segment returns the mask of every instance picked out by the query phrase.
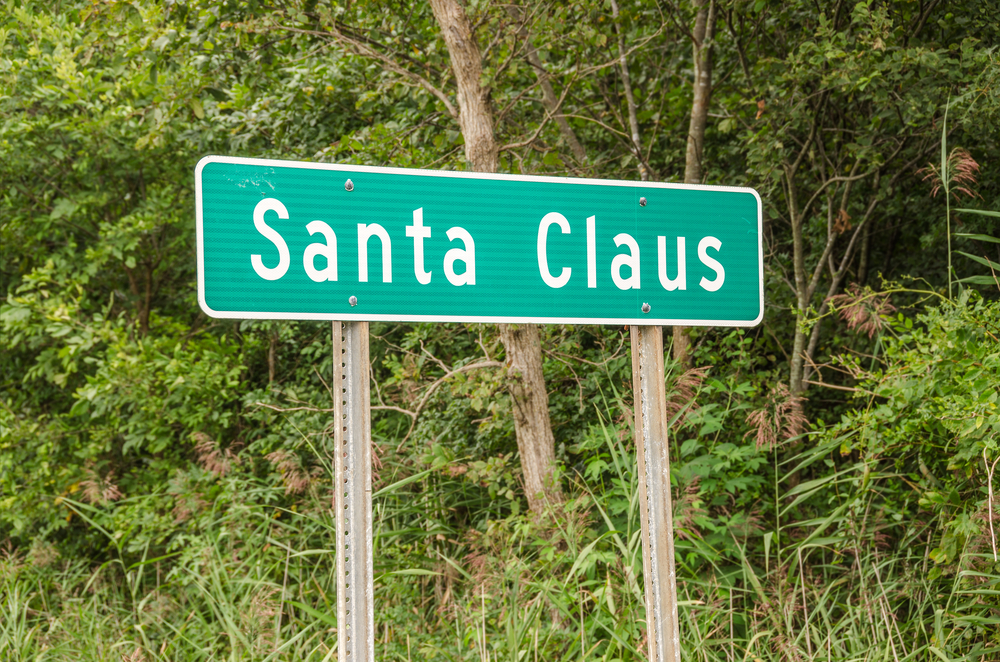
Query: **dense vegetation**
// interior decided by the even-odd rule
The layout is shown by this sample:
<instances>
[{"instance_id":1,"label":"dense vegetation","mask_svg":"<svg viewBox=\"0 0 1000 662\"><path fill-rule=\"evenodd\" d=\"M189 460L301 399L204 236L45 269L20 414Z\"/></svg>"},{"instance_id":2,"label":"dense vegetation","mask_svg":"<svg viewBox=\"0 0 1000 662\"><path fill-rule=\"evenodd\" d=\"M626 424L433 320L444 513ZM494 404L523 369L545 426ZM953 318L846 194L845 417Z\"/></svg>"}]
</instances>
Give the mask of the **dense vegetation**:
<instances>
[{"instance_id":1,"label":"dense vegetation","mask_svg":"<svg viewBox=\"0 0 1000 662\"><path fill-rule=\"evenodd\" d=\"M471 22L501 172L754 186L764 199L767 313L759 328L677 331L667 371L682 640L686 660L1000 660L1000 464L1000 52L1000 25L993 0L866 0L855 2L712 0L508 3L470 0L460 6ZM200 156L218 154L461 170L472 168L448 46L435 15L423 2L8 0L0 14L0 551L0 660L330 660L336 641L330 410L331 341L329 324L214 320L199 311L195 287L193 169ZM377 656L389 660L629 660L646 659L628 330L598 326L542 327L543 365L562 501L541 512L532 511L522 482L504 341L493 325L372 324Z\"/></svg>"}]
</instances>

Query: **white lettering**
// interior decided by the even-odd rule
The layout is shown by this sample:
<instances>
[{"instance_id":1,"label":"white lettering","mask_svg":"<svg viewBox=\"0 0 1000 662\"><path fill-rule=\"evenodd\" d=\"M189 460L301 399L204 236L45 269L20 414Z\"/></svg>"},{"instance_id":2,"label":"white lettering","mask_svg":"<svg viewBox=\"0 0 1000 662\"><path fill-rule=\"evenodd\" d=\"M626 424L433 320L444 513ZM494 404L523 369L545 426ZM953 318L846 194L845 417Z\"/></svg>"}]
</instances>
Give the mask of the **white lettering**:
<instances>
[{"instance_id":1,"label":"white lettering","mask_svg":"<svg viewBox=\"0 0 1000 662\"><path fill-rule=\"evenodd\" d=\"M596 217L592 216L587 219L587 255L588 277L588 288L597 288L596 251Z\"/></svg>"},{"instance_id":2,"label":"white lettering","mask_svg":"<svg viewBox=\"0 0 1000 662\"><path fill-rule=\"evenodd\" d=\"M677 264L678 274L675 279L669 279L667 275L666 252L666 237L662 236L658 236L658 272L660 283L667 291L682 290L686 290L686 270L685 237L677 237Z\"/></svg>"},{"instance_id":3,"label":"white lettering","mask_svg":"<svg viewBox=\"0 0 1000 662\"><path fill-rule=\"evenodd\" d=\"M537 256L540 274L545 284L553 288L561 288L569 281L572 269L565 266L558 277L554 277L549 270L547 258L547 235L549 227L553 224L558 224L563 234L570 234L570 226L566 218L557 212L550 212L543 217L539 226L537 240Z\"/></svg>"},{"instance_id":4,"label":"white lettering","mask_svg":"<svg viewBox=\"0 0 1000 662\"><path fill-rule=\"evenodd\" d=\"M309 278L315 282L336 281L338 277L337 254L337 240L333 229L323 221L316 220L307 224L306 228L311 235L321 232L327 243L313 243L307 246L303 254L303 266ZM315 261L316 256L322 256L326 258L327 264L326 268L321 270L316 268Z\"/></svg>"},{"instance_id":5,"label":"white lettering","mask_svg":"<svg viewBox=\"0 0 1000 662\"><path fill-rule=\"evenodd\" d=\"M392 283L391 254L391 243L387 232L381 225L375 224L368 225L364 224L358 224L358 254L359 282L368 282L368 241L373 235L380 239L382 250L382 282L387 283Z\"/></svg>"},{"instance_id":6,"label":"white lettering","mask_svg":"<svg viewBox=\"0 0 1000 662\"><path fill-rule=\"evenodd\" d=\"M716 278L710 281L703 277L700 281L700 286L704 289L710 292L715 292L721 288L725 280L725 271L722 265L716 260L707 255L707 248L711 247L718 252L721 248L721 243L716 237L705 237L700 242L698 248L698 253L700 261L708 267L716 272Z\"/></svg>"},{"instance_id":7,"label":"white lettering","mask_svg":"<svg viewBox=\"0 0 1000 662\"><path fill-rule=\"evenodd\" d=\"M444 261L444 269L446 277L451 284L457 286L475 284L475 245L472 236L464 229L460 227L453 227L446 232L449 241L462 240L465 249L453 248L446 253ZM465 270L463 274L456 274L454 267L455 261L461 261L465 263Z\"/></svg>"},{"instance_id":8,"label":"white lettering","mask_svg":"<svg viewBox=\"0 0 1000 662\"><path fill-rule=\"evenodd\" d=\"M640 289L640 257L638 245L634 238L627 234L621 233L614 237L615 244L619 247L624 244L628 247L630 252L628 255L620 254L614 257L611 268L611 274L615 285L621 290ZM631 273L627 279L622 277L620 272L623 266L629 266Z\"/></svg>"},{"instance_id":9,"label":"white lettering","mask_svg":"<svg viewBox=\"0 0 1000 662\"><path fill-rule=\"evenodd\" d=\"M432 274L424 270L424 254L423 239L431 237L431 229L423 227L423 209L421 208L413 211L413 226L406 226L406 236L414 238L414 272L418 283L426 285L430 283Z\"/></svg>"},{"instance_id":10,"label":"white lettering","mask_svg":"<svg viewBox=\"0 0 1000 662\"><path fill-rule=\"evenodd\" d=\"M251 254L251 262L254 270L261 278L271 281L279 279L287 273L290 263L290 254L286 243L280 234L266 224L264 218L266 211L273 211L277 213L279 219L287 220L289 216L286 208L281 202L274 198L265 198L256 205L253 212L254 225L258 232L274 244L278 251L279 257L278 265L273 268L264 267L261 254Z\"/></svg>"}]
</instances>

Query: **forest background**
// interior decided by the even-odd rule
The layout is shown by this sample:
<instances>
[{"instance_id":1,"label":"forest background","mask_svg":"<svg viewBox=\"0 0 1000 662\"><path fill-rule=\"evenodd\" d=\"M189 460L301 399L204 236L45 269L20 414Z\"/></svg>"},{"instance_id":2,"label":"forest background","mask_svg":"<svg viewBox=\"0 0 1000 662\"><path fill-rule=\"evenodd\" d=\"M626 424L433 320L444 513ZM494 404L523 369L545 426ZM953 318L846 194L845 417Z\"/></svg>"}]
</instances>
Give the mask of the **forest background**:
<instances>
[{"instance_id":1,"label":"forest background","mask_svg":"<svg viewBox=\"0 0 1000 662\"><path fill-rule=\"evenodd\" d=\"M997 561L1000 355L1000 70L998 6L993 0L777 1L766 0L341 2L6 0L0 13L0 322L0 658L7 660L331 660L336 643L329 324L213 320L198 310L195 279L193 166L206 153L421 168L753 186L763 197L766 315L756 329L669 329L667 370L682 645L685 660L1000 660L1000 565ZM378 323L371 326L377 656L387 660L633 660L646 659L628 331L620 327Z\"/></svg>"}]
</instances>

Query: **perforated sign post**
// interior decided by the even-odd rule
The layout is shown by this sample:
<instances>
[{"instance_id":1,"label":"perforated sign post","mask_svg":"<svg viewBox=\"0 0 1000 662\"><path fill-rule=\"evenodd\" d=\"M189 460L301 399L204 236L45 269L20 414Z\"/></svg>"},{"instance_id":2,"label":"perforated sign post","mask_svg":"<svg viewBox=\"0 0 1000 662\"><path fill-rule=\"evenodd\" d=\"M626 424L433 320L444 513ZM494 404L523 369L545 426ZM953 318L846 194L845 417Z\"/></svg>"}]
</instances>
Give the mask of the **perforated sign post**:
<instances>
[{"instance_id":1,"label":"perforated sign post","mask_svg":"<svg viewBox=\"0 0 1000 662\"><path fill-rule=\"evenodd\" d=\"M196 168L198 295L202 310L216 318L322 320L333 321L334 381L342 386L335 403L337 508L339 659L366 662L374 657L368 321L404 321L617 324L631 326L649 652L650 662L676 662L679 656L661 326L755 326L763 316L763 271L760 198L753 189L650 183L397 169L208 156Z\"/></svg>"}]
</instances>

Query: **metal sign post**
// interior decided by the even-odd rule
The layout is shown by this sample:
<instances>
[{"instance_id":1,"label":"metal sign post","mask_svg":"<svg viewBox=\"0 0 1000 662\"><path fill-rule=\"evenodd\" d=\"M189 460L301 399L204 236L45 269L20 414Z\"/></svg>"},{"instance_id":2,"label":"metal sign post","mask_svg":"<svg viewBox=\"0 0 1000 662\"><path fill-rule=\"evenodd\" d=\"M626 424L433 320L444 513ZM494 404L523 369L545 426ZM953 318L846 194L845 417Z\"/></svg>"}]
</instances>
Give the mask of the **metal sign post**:
<instances>
[{"instance_id":1,"label":"metal sign post","mask_svg":"<svg viewBox=\"0 0 1000 662\"><path fill-rule=\"evenodd\" d=\"M368 322L336 322L332 323L335 408L335 470L338 609L338 659L365 662L374 661L374 625L371 474L370 386ZM649 662L680 662L680 651L668 450L668 421L666 416L662 332L661 326L631 326L633 385L636 397L635 420Z\"/></svg>"},{"instance_id":2,"label":"metal sign post","mask_svg":"<svg viewBox=\"0 0 1000 662\"><path fill-rule=\"evenodd\" d=\"M335 498L337 559L338 659L342 661L369 662L374 661L374 596L373 585L371 439L369 386L369 322L332 322L335 431Z\"/></svg>"},{"instance_id":3,"label":"metal sign post","mask_svg":"<svg viewBox=\"0 0 1000 662\"><path fill-rule=\"evenodd\" d=\"M680 650L668 449L668 427L665 392L662 326L631 326L631 343L635 405L635 426L638 472L649 662L680 662Z\"/></svg>"}]
</instances>

